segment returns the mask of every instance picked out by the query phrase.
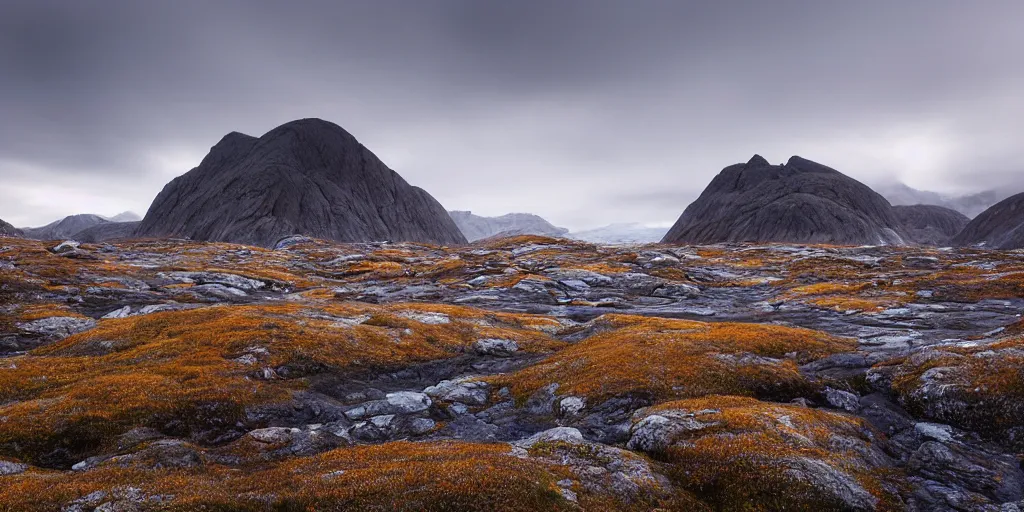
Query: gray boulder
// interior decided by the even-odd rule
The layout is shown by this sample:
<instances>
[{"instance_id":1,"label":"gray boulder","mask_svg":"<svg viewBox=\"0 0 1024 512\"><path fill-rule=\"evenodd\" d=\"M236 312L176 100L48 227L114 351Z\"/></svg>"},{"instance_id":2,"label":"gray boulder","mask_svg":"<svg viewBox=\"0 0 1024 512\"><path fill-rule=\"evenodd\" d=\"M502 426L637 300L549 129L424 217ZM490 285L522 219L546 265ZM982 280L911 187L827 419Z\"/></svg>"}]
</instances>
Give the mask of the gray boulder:
<instances>
[{"instance_id":1,"label":"gray boulder","mask_svg":"<svg viewBox=\"0 0 1024 512\"><path fill-rule=\"evenodd\" d=\"M488 338L477 340L474 344L474 350L481 355L500 356L508 356L519 350L519 345L513 340Z\"/></svg>"},{"instance_id":2,"label":"gray boulder","mask_svg":"<svg viewBox=\"0 0 1024 512\"><path fill-rule=\"evenodd\" d=\"M91 329L96 326L96 321L90 318L68 317L49 317L17 325L23 331L51 339L62 339L81 332Z\"/></svg>"},{"instance_id":3,"label":"gray boulder","mask_svg":"<svg viewBox=\"0 0 1024 512\"><path fill-rule=\"evenodd\" d=\"M270 247L286 236L297 234L345 242L376 241L414 241L447 244L467 243L443 207L424 190L410 185L341 127L319 119L302 119L277 127L259 138L233 132L216 144L198 167L170 182L157 197L139 226L137 235L141 237L186 237L197 240L236 242Z\"/></svg>"},{"instance_id":4,"label":"gray boulder","mask_svg":"<svg viewBox=\"0 0 1024 512\"><path fill-rule=\"evenodd\" d=\"M2 460L0 460L0 476L16 475L23 473L28 469L28 465Z\"/></svg>"},{"instance_id":5,"label":"gray boulder","mask_svg":"<svg viewBox=\"0 0 1024 512\"><path fill-rule=\"evenodd\" d=\"M701 244L740 242L830 243L853 245L904 245L905 237L888 201L865 185L829 167L795 156L783 165L772 166L762 157L755 155L749 162L725 168L694 203L689 206L664 238L662 243Z\"/></svg>"}]
</instances>

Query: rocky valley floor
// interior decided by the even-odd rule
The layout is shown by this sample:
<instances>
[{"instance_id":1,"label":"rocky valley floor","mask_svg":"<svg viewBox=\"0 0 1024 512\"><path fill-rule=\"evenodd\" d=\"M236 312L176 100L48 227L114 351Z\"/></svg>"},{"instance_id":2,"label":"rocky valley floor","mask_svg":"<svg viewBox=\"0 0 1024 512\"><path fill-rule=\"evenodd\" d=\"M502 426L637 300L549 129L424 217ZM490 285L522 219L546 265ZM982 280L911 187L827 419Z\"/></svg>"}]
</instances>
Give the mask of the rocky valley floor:
<instances>
[{"instance_id":1,"label":"rocky valley floor","mask_svg":"<svg viewBox=\"0 0 1024 512\"><path fill-rule=\"evenodd\" d=\"M1024 509L1024 252L821 246L605 246L537 237L504 238L453 249L410 244L335 244L295 237L271 249L185 241L155 241L86 245L0 238L0 510L885 510L1018 512Z\"/></svg>"}]
</instances>

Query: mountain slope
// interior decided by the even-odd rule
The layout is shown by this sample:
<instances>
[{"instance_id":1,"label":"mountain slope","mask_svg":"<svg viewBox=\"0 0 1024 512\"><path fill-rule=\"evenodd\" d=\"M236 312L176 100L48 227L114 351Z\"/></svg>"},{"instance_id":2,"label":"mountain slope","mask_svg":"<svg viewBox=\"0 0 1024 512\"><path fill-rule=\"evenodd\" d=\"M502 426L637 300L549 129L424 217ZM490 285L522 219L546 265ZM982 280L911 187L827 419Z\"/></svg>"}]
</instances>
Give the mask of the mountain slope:
<instances>
[{"instance_id":1,"label":"mountain slope","mask_svg":"<svg viewBox=\"0 0 1024 512\"><path fill-rule=\"evenodd\" d=\"M69 216L39 228L27 228L23 230L27 238L43 240L50 240L72 238L78 233L91 227L111 222L98 215L90 214L79 214Z\"/></svg>"},{"instance_id":2,"label":"mountain slope","mask_svg":"<svg viewBox=\"0 0 1024 512\"><path fill-rule=\"evenodd\" d=\"M0 219L0 236L11 236L18 237L23 236L23 232L12 225Z\"/></svg>"},{"instance_id":3,"label":"mountain slope","mask_svg":"<svg viewBox=\"0 0 1024 512\"><path fill-rule=\"evenodd\" d=\"M946 245L971 221L968 217L957 211L940 206L930 205L913 205L911 206L894 206L893 211L899 221L903 226L911 241L923 245Z\"/></svg>"},{"instance_id":4,"label":"mountain slope","mask_svg":"<svg viewBox=\"0 0 1024 512\"><path fill-rule=\"evenodd\" d=\"M258 138L234 132L224 137L196 168L170 182L157 197L139 226L137 234L144 237L180 236L198 240L221 241L271 246L282 237L297 234L340 241L414 241L447 244L465 243L465 239L442 206L426 192L410 185L341 127L319 119L304 119L285 124Z\"/></svg>"},{"instance_id":5,"label":"mountain slope","mask_svg":"<svg viewBox=\"0 0 1024 512\"><path fill-rule=\"evenodd\" d=\"M998 203L982 213L969 223L953 240L953 244L960 246L971 246L983 244L986 248L1001 249L1017 249L1024 248L1024 192L1006 199Z\"/></svg>"},{"instance_id":6,"label":"mountain slope","mask_svg":"<svg viewBox=\"0 0 1024 512\"><path fill-rule=\"evenodd\" d=\"M726 167L711 183L697 200L687 208L662 242L696 244L728 242L768 242L900 245L905 244L901 226L892 213L891 205L880 195L861 183L829 167L795 156L784 165L772 165L757 154L749 162Z\"/></svg>"}]
</instances>

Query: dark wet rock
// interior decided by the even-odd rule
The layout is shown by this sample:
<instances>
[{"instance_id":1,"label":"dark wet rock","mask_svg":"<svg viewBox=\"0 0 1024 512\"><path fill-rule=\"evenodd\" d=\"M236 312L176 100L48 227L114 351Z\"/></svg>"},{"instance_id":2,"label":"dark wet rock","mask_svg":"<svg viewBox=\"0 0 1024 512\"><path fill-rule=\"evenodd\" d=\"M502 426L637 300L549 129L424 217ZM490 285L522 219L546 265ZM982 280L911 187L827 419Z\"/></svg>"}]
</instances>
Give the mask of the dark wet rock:
<instances>
[{"instance_id":1,"label":"dark wet rock","mask_svg":"<svg viewBox=\"0 0 1024 512\"><path fill-rule=\"evenodd\" d=\"M486 217L475 215L469 211L449 211L450 215L460 230L470 242L498 236L531 235L537 235L553 237L565 237L568 233L568 229L556 227L537 215L525 213L512 213L496 217Z\"/></svg>"},{"instance_id":2,"label":"dark wet rock","mask_svg":"<svg viewBox=\"0 0 1024 512\"><path fill-rule=\"evenodd\" d=\"M340 126L317 119L305 119L288 123L272 130L259 139L238 133L228 134L215 146L198 167L169 183L157 197L139 226L138 235L146 237L182 236L197 240L226 241L273 247L282 237L298 234L339 241L416 241L449 244L466 243L465 239L443 207L426 192L407 183Z\"/></svg>"},{"instance_id":3,"label":"dark wet rock","mask_svg":"<svg viewBox=\"0 0 1024 512\"><path fill-rule=\"evenodd\" d=\"M726 242L769 242L901 245L905 243L902 228L885 199L866 186L828 167L794 156L784 165L772 166L760 156L756 156L747 163L730 166L722 171L695 202L689 206L664 238L662 243L704 244Z\"/></svg>"},{"instance_id":4,"label":"dark wet rock","mask_svg":"<svg viewBox=\"0 0 1024 512\"><path fill-rule=\"evenodd\" d=\"M966 450L960 445L929 440L924 442L910 457L907 463L907 468L911 473L933 481L937 481L954 488L959 488L985 496L995 503L1001 503L1021 500L1024 495L1024 475L1021 471L1019 463L1010 457L988 456Z\"/></svg>"},{"instance_id":5,"label":"dark wet rock","mask_svg":"<svg viewBox=\"0 0 1024 512\"><path fill-rule=\"evenodd\" d=\"M829 387L825 387L824 394L825 399L832 407L855 413L860 409L860 398L856 395L847 391L840 390Z\"/></svg>"},{"instance_id":6,"label":"dark wet rock","mask_svg":"<svg viewBox=\"0 0 1024 512\"><path fill-rule=\"evenodd\" d=\"M883 393L873 393L860 398L860 414L884 434L891 435L904 431L914 426L914 420L901 408L889 400Z\"/></svg>"},{"instance_id":7,"label":"dark wet rock","mask_svg":"<svg viewBox=\"0 0 1024 512\"><path fill-rule=\"evenodd\" d=\"M897 219L903 226L910 242L923 245L945 246L970 222L970 218L955 210L940 206L928 205L914 205L912 206L893 206L893 212Z\"/></svg>"},{"instance_id":8,"label":"dark wet rock","mask_svg":"<svg viewBox=\"0 0 1024 512\"><path fill-rule=\"evenodd\" d=\"M587 407L585 401L580 411L572 415L566 414L565 407L567 400L575 409L574 397L562 398L558 405L562 417L571 420L571 424L580 429L590 439L607 444L622 444L629 440L632 423L632 417L635 411L651 405L651 399L633 395L627 395L610 399L602 403ZM582 414L580 418L575 418Z\"/></svg>"},{"instance_id":9,"label":"dark wet rock","mask_svg":"<svg viewBox=\"0 0 1024 512\"><path fill-rule=\"evenodd\" d=\"M993 249L1017 249L1024 248L1024 192L1008 198L998 203L986 210L975 218L958 234L953 238L952 243L957 246L982 246Z\"/></svg>"}]
</instances>

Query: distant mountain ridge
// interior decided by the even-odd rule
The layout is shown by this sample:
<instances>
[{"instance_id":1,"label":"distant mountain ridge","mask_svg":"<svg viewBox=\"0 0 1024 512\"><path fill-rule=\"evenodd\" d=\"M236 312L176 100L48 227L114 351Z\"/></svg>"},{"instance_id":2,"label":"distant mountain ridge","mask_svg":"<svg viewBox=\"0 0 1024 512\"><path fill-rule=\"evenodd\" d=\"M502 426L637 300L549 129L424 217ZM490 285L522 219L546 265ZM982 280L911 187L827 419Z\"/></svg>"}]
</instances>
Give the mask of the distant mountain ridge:
<instances>
[{"instance_id":1,"label":"distant mountain ridge","mask_svg":"<svg viewBox=\"0 0 1024 512\"><path fill-rule=\"evenodd\" d=\"M950 244L952 239L970 222L969 218L958 211L940 206L930 205L893 206L893 212L904 228L913 243L922 245L945 246Z\"/></svg>"},{"instance_id":2,"label":"distant mountain ridge","mask_svg":"<svg viewBox=\"0 0 1024 512\"><path fill-rule=\"evenodd\" d=\"M934 192L919 190L902 183L888 183L884 184L877 184L873 188L889 200L894 206L903 205L916 205L923 204L940 206L957 211L972 219L976 217L990 207L1024 189L1016 189L1012 187L1002 190L989 190L971 194L961 195L947 195Z\"/></svg>"},{"instance_id":3,"label":"distant mountain ridge","mask_svg":"<svg viewBox=\"0 0 1024 512\"><path fill-rule=\"evenodd\" d=\"M141 221L142 217L136 213L131 211L124 211L112 217L106 219L112 222L134 222Z\"/></svg>"},{"instance_id":4,"label":"distant mountain ridge","mask_svg":"<svg viewBox=\"0 0 1024 512\"><path fill-rule=\"evenodd\" d=\"M527 213L511 213L495 217L487 217L475 215L470 211L456 211L448 212L464 236L471 242L488 238L501 234L506 235L538 235L554 237L564 237L569 233L568 229L555 226L538 215Z\"/></svg>"},{"instance_id":5,"label":"distant mountain ridge","mask_svg":"<svg viewBox=\"0 0 1024 512\"><path fill-rule=\"evenodd\" d=\"M639 223L617 223L597 228L572 232L567 236L571 238L594 243L615 245L628 244L656 243L662 239L668 231L668 227L652 227Z\"/></svg>"},{"instance_id":6,"label":"distant mountain ridge","mask_svg":"<svg viewBox=\"0 0 1024 512\"><path fill-rule=\"evenodd\" d=\"M26 238L45 240L52 240L73 238L75 234L97 225L111 222L99 215L91 214L79 214L69 216L38 228L23 228Z\"/></svg>"}]
</instances>

